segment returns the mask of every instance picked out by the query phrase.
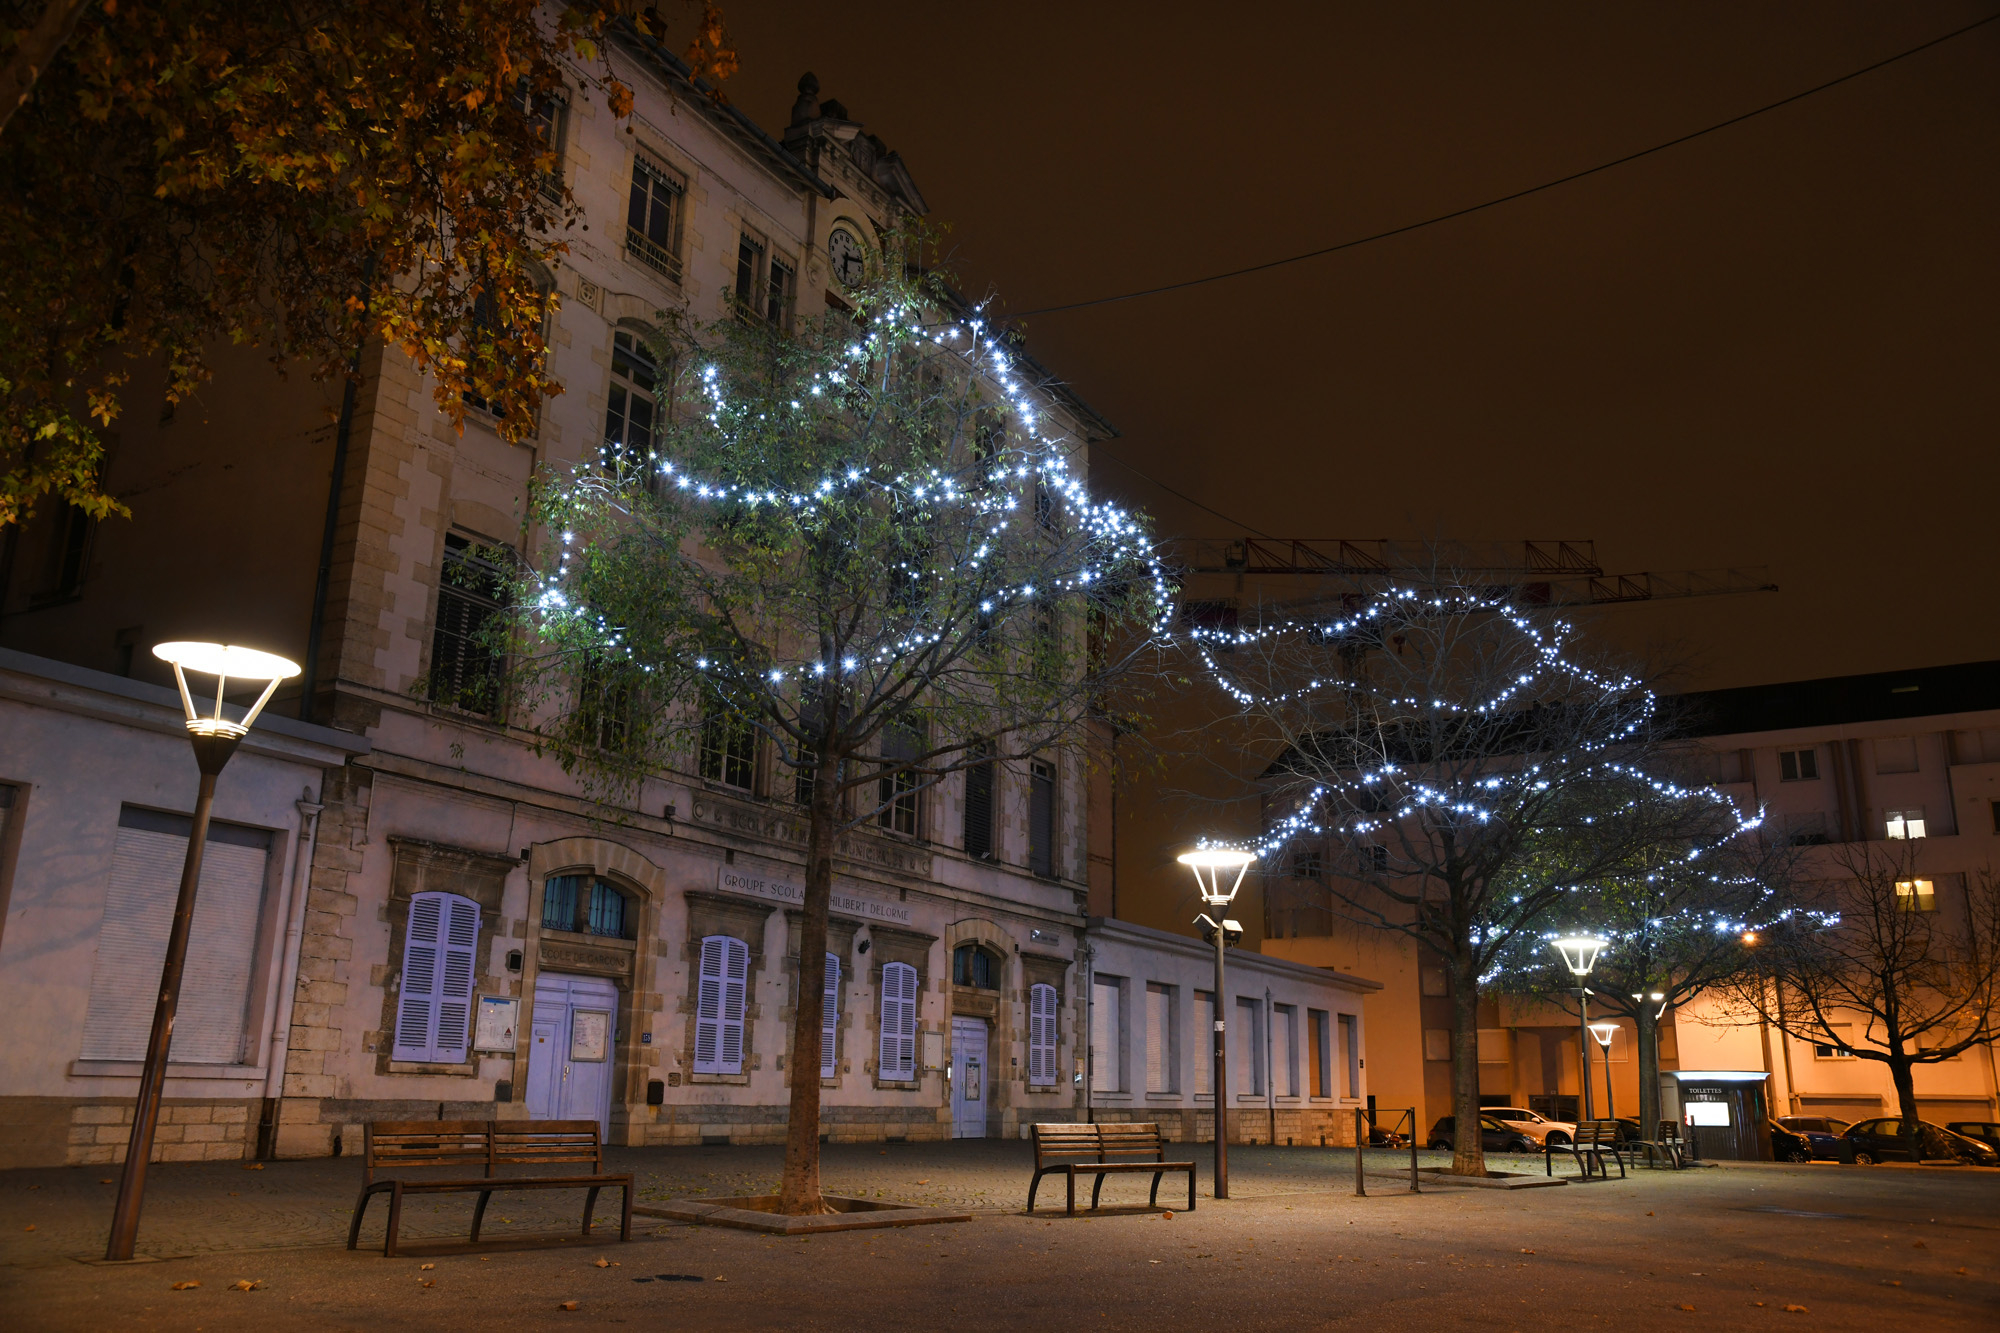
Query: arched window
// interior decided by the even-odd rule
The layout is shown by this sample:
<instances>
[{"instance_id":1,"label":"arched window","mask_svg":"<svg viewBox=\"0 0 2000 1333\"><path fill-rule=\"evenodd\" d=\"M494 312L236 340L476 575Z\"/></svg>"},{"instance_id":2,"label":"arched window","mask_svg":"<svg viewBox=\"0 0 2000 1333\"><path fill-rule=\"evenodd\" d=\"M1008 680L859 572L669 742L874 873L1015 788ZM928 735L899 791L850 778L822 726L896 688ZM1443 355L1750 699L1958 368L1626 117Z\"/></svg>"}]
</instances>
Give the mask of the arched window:
<instances>
[{"instance_id":1,"label":"arched window","mask_svg":"<svg viewBox=\"0 0 2000 1333\"><path fill-rule=\"evenodd\" d=\"M461 1063L466 1060L476 968L474 955L478 938L480 908L473 900L449 893L427 892L412 897L407 925L392 1059L441 1063Z\"/></svg>"},{"instance_id":2,"label":"arched window","mask_svg":"<svg viewBox=\"0 0 2000 1333\"><path fill-rule=\"evenodd\" d=\"M737 1075L743 1071L744 1019L747 984L747 944L731 936L710 936L702 939L697 1004L694 1073Z\"/></svg>"},{"instance_id":3,"label":"arched window","mask_svg":"<svg viewBox=\"0 0 2000 1333\"><path fill-rule=\"evenodd\" d=\"M637 904L619 887L607 880L590 876L566 875L550 877L545 886L542 928L635 940L638 922Z\"/></svg>"},{"instance_id":4,"label":"arched window","mask_svg":"<svg viewBox=\"0 0 2000 1333\"><path fill-rule=\"evenodd\" d=\"M653 355L633 330L620 329L614 333L603 452L605 465L647 469L649 478L659 412L660 369Z\"/></svg>"},{"instance_id":5,"label":"arched window","mask_svg":"<svg viewBox=\"0 0 2000 1333\"><path fill-rule=\"evenodd\" d=\"M981 989L996 989L995 962L991 954L976 944L963 944L956 948L953 955L953 985Z\"/></svg>"},{"instance_id":6,"label":"arched window","mask_svg":"<svg viewBox=\"0 0 2000 1333\"><path fill-rule=\"evenodd\" d=\"M1039 982L1029 988L1028 1082L1032 1086L1050 1086L1057 1082L1058 1015L1056 987Z\"/></svg>"},{"instance_id":7,"label":"arched window","mask_svg":"<svg viewBox=\"0 0 2000 1333\"><path fill-rule=\"evenodd\" d=\"M916 969L909 964L896 962L884 965L881 976L881 1017L879 1059L879 1077L886 1081L910 1081L916 1079L915 1056L916 1012L918 979Z\"/></svg>"}]
</instances>

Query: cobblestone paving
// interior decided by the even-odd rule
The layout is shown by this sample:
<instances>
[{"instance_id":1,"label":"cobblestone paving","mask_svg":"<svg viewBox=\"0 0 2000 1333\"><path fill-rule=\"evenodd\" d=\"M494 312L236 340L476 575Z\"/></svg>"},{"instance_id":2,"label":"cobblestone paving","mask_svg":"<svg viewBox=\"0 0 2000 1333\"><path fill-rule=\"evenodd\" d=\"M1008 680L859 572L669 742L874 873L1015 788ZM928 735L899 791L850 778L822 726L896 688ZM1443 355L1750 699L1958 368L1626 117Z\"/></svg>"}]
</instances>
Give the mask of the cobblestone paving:
<instances>
[{"instance_id":1,"label":"cobblestone paving","mask_svg":"<svg viewBox=\"0 0 2000 1333\"><path fill-rule=\"evenodd\" d=\"M140 1252L174 1255L344 1243L362 1173L357 1159L341 1158L267 1163L254 1170L241 1163L160 1164L151 1168L139 1240ZM985 1212L1016 1212L1024 1208L1033 1155L1027 1143L989 1140L945 1144L829 1145L823 1151L822 1184L829 1193ZM0 1172L0 1267L100 1252L108 1229L117 1169L87 1166ZM606 1169L635 1173L635 1203L775 1192L782 1167L781 1147L610 1149ZM1352 1150L1234 1146L1230 1152L1232 1195L1243 1199L1352 1188ZM582 1213L580 1191L496 1194L483 1233L495 1237L573 1230ZM401 1232L411 1240L465 1235L474 1201L471 1194L407 1199ZM1170 1155L1197 1160L1200 1197L1210 1197L1212 1147L1180 1144ZM1143 1202L1150 1178L1128 1177L1106 1183L1105 1202ZM386 1215L386 1199L370 1202L362 1239L379 1247ZM1408 1166L1408 1154L1369 1153L1370 1171L1391 1171ZM1061 1203L1062 1180L1045 1181L1037 1206ZM597 1217L616 1223L616 1191L600 1196ZM1393 1183L1371 1178L1370 1191L1396 1189ZM1513 1168L1540 1170L1539 1161L1520 1161ZM1425 1164L1444 1164L1446 1156L1424 1154ZM1171 1179L1162 1185L1163 1198L1175 1194Z\"/></svg>"}]
</instances>

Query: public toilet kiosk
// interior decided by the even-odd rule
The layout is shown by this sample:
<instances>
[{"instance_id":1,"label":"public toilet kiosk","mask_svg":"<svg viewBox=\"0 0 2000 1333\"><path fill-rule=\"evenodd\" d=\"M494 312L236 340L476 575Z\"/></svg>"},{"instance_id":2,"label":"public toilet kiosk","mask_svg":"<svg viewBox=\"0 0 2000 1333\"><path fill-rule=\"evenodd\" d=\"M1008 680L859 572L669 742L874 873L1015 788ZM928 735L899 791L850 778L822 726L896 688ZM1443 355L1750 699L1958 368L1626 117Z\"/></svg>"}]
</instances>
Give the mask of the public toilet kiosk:
<instances>
[{"instance_id":1,"label":"public toilet kiosk","mask_svg":"<svg viewBox=\"0 0 2000 1333\"><path fill-rule=\"evenodd\" d=\"M1771 1160L1773 1156L1766 1085L1770 1076L1762 1071L1704 1070L1670 1071L1676 1087L1684 1133L1693 1144L1698 1157L1716 1160Z\"/></svg>"}]
</instances>

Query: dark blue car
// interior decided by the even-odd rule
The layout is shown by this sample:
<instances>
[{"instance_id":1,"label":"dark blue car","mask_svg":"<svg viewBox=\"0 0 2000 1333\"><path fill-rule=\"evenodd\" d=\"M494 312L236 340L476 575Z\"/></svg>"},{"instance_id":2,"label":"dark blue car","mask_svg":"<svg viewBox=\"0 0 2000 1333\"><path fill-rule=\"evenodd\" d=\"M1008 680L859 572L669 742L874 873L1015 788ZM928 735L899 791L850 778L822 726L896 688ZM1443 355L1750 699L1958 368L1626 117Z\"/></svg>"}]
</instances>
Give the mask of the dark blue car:
<instances>
[{"instance_id":1,"label":"dark blue car","mask_svg":"<svg viewBox=\"0 0 2000 1333\"><path fill-rule=\"evenodd\" d=\"M1518 1129L1487 1116L1481 1116L1481 1138L1484 1151L1530 1153L1539 1151L1539 1146L1527 1135ZM1448 1116L1436 1121L1427 1143L1432 1150L1449 1151L1454 1149L1455 1117Z\"/></svg>"},{"instance_id":2,"label":"dark blue car","mask_svg":"<svg viewBox=\"0 0 2000 1333\"><path fill-rule=\"evenodd\" d=\"M1778 1148L1774 1133L1774 1152L1779 1160L1803 1161L1808 1160L1840 1160L1839 1140L1851 1122L1832 1117L1819 1116L1789 1115L1778 1117L1775 1123L1804 1141L1807 1157L1798 1157Z\"/></svg>"}]
</instances>

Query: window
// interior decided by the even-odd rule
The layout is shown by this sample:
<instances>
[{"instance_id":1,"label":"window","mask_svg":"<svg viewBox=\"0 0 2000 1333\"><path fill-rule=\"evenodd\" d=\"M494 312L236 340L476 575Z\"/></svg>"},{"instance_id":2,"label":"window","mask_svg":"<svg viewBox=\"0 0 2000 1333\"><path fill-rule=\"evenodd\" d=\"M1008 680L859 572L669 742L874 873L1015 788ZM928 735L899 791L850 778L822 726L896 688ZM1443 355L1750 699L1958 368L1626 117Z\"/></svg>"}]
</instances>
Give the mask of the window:
<instances>
[{"instance_id":1,"label":"window","mask_svg":"<svg viewBox=\"0 0 2000 1333\"><path fill-rule=\"evenodd\" d=\"M630 677L618 674L599 664L587 662L581 669L575 686L572 719L574 734L579 743L615 753L626 751L633 739L635 716L633 682Z\"/></svg>"},{"instance_id":2,"label":"window","mask_svg":"<svg viewBox=\"0 0 2000 1333\"><path fill-rule=\"evenodd\" d=\"M1426 966L1420 968L1420 993L1424 996L1444 996L1449 994L1447 976L1444 968Z\"/></svg>"},{"instance_id":3,"label":"window","mask_svg":"<svg viewBox=\"0 0 2000 1333\"><path fill-rule=\"evenodd\" d=\"M953 955L953 985L958 986L990 990L996 988L993 956L975 944L965 944L957 947Z\"/></svg>"},{"instance_id":4,"label":"window","mask_svg":"<svg viewBox=\"0 0 2000 1333\"><path fill-rule=\"evenodd\" d=\"M1447 1029L1425 1029L1423 1033L1424 1059L1430 1062L1450 1061L1451 1057L1451 1032Z\"/></svg>"},{"instance_id":5,"label":"window","mask_svg":"<svg viewBox=\"0 0 2000 1333\"><path fill-rule=\"evenodd\" d=\"M712 936L702 939L697 1000L694 1072L698 1074L741 1075L743 1067L745 1009L747 988L748 954L746 942L730 936Z\"/></svg>"},{"instance_id":6,"label":"window","mask_svg":"<svg viewBox=\"0 0 2000 1333\"><path fill-rule=\"evenodd\" d=\"M1234 1021L1228 1043L1231 1059L1231 1092L1237 1095L1263 1095L1265 1070L1264 1009L1260 1000L1238 996Z\"/></svg>"},{"instance_id":7,"label":"window","mask_svg":"<svg viewBox=\"0 0 2000 1333\"><path fill-rule=\"evenodd\" d=\"M63 505L53 513L50 541L44 556L44 567L39 590L32 595L31 604L38 606L73 600L80 596L88 571L97 520L82 508L72 505Z\"/></svg>"},{"instance_id":8,"label":"window","mask_svg":"<svg viewBox=\"0 0 2000 1333\"><path fill-rule=\"evenodd\" d=\"M1296 1056L1297 1042L1297 1010L1292 1005L1273 1005L1271 1018L1272 1026L1271 1054L1274 1095L1280 1097L1298 1097L1298 1085Z\"/></svg>"},{"instance_id":9,"label":"window","mask_svg":"<svg viewBox=\"0 0 2000 1333\"><path fill-rule=\"evenodd\" d=\"M1359 1034L1359 1019L1358 1015L1342 1014L1338 1016L1341 1045L1339 1062L1342 1076L1341 1094L1345 1099L1359 1099L1361 1060Z\"/></svg>"},{"instance_id":10,"label":"window","mask_svg":"<svg viewBox=\"0 0 2000 1333\"><path fill-rule=\"evenodd\" d=\"M475 295L471 313L473 326L484 339L498 339L510 331L502 327L488 286L493 280L488 276ZM511 376L522 368L519 350L495 345L492 364L487 362L483 354L475 359L468 350L469 371L477 371L491 378ZM490 398L469 387L461 392L461 400L468 407L492 417L503 418L509 414L509 403L503 399ZM543 272L532 279L543 299L549 295L554 280ZM538 332L546 340L548 309L545 305L543 321ZM517 336L525 337L529 329L523 324L511 330Z\"/></svg>"},{"instance_id":11,"label":"window","mask_svg":"<svg viewBox=\"0 0 2000 1333\"><path fill-rule=\"evenodd\" d=\"M1931 912L1936 910L1935 883L1929 878L1916 878L1896 881L1897 906L1901 911Z\"/></svg>"},{"instance_id":12,"label":"window","mask_svg":"<svg viewBox=\"0 0 2000 1333\"><path fill-rule=\"evenodd\" d=\"M1098 977L1093 979L1090 1056L1093 1092L1116 1093L1123 1090L1123 978Z\"/></svg>"},{"instance_id":13,"label":"window","mask_svg":"<svg viewBox=\"0 0 2000 1333\"><path fill-rule=\"evenodd\" d=\"M1049 1087L1057 1083L1058 1017L1058 996L1054 985L1039 983L1029 987L1028 1082L1030 1086Z\"/></svg>"},{"instance_id":14,"label":"window","mask_svg":"<svg viewBox=\"0 0 2000 1333\"><path fill-rule=\"evenodd\" d=\"M878 807L876 822L882 827L910 837L919 836L921 829L920 774L913 768L906 767L885 772L878 782ZM893 763L915 761L925 749L921 734L911 727L893 726L884 732L883 758Z\"/></svg>"},{"instance_id":15,"label":"window","mask_svg":"<svg viewBox=\"0 0 2000 1333\"><path fill-rule=\"evenodd\" d=\"M1030 763L1029 836L1029 868L1034 875L1052 879L1056 874L1055 844L1055 775L1053 765L1035 760Z\"/></svg>"},{"instance_id":16,"label":"window","mask_svg":"<svg viewBox=\"0 0 2000 1333\"><path fill-rule=\"evenodd\" d=\"M759 320L777 327L788 327L795 291L795 271L791 265L770 255L767 243L750 232L740 233L734 289L737 311L742 317Z\"/></svg>"},{"instance_id":17,"label":"window","mask_svg":"<svg viewBox=\"0 0 2000 1333\"><path fill-rule=\"evenodd\" d=\"M1926 837L1926 826L1923 808L1898 809L1886 811L1886 836L1890 839L1917 839Z\"/></svg>"},{"instance_id":18,"label":"window","mask_svg":"<svg viewBox=\"0 0 2000 1333\"><path fill-rule=\"evenodd\" d=\"M1779 750L1779 761L1782 781L1803 781L1818 779L1816 750L1808 748L1797 750Z\"/></svg>"},{"instance_id":19,"label":"window","mask_svg":"<svg viewBox=\"0 0 2000 1333\"><path fill-rule=\"evenodd\" d=\"M1990 802L1994 829L1995 833L2000 833L2000 800L1995 800Z\"/></svg>"},{"instance_id":20,"label":"window","mask_svg":"<svg viewBox=\"0 0 2000 1333\"><path fill-rule=\"evenodd\" d=\"M916 1010L918 981L916 969L907 963L893 962L884 965L881 975L881 1010L878 1072L881 1080L888 1081L914 1081L917 1077L915 1063Z\"/></svg>"},{"instance_id":21,"label":"window","mask_svg":"<svg viewBox=\"0 0 2000 1333\"><path fill-rule=\"evenodd\" d=\"M824 967L821 1042L821 1078L833 1078L838 1074L837 1037L839 1013L839 986L841 966L838 956L827 952Z\"/></svg>"},{"instance_id":22,"label":"window","mask_svg":"<svg viewBox=\"0 0 2000 1333\"><path fill-rule=\"evenodd\" d=\"M1325 1010L1308 1009L1307 1046L1308 1050L1307 1093L1310 1097L1323 1098L1331 1097L1332 1046L1329 1015Z\"/></svg>"},{"instance_id":23,"label":"window","mask_svg":"<svg viewBox=\"0 0 2000 1333\"><path fill-rule=\"evenodd\" d=\"M679 175L641 156L635 156L628 211L627 253L677 284L681 280L682 268L679 252L685 184Z\"/></svg>"},{"instance_id":24,"label":"window","mask_svg":"<svg viewBox=\"0 0 2000 1333\"><path fill-rule=\"evenodd\" d=\"M746 791L751 789L754 781L755 733L750 721L718 699L711 697L704 708L700 737L699 768L700 776L707 780Z\"/></svg>"},{"instance_id":25,"label":"window","mask_svg":"<svg viewBox=\"0 0 2000 1333\"><path fill-rule=\"evenodd\" d=\"M1877 774L1916 772L1920 769L1915 736L1878 738L1873 743Z\"/></svg>"},{"instance_id":26,"label":"window","mask_svg":"<svg viewBox=\"0 0 2000 1333\"><path fill-rule=\"evenodd\" d=\"M658 419L659 367L651 353L632 331L620 330L614 333L611 376L608 394L603 456L605 466L626 469L646 468L649 483L654 475L651 466Z\"/></svg>"},{"instance_id":27,"label":"window","mask_svg":"<svg viewBox=\"0 0 2000 1333\"><path fill-rule=\"evenodd\" d=\"M1789 846L1828 845L1832 840L1827 827L1825 815L1819 812L1785 815L1783 825Z\"/></svg>"},{"instance_id":28,"label":"window","mask_svg":"<svg viewBox=\"0 0 2000 1333\"><path fill-rule=\"evenodd\" d=\"M1194 1012L1197 1035L1190 1047L1190 1055L1195 1062L1193 1072L1194 1091L1199 1096L1214 1097L1214 1025L1216 1018L1213 992L1197 991L1195 995Z\"/></svg>"},{"instance_id":29,"label":"window","mask_svg":"<svg viewBox=\"0 0 2000 1333\"><path fill-rule=\"evenodd\" d=\"M555 876L545 884L542 928L624 939L636 939L638 920L636 906L624 892L607 880L586 876Z\"/></svg>"},{"instance_id":30,"label":"window","mask_svg":"<svg viewBox=\"0 0 2000 1333\"><path fill-rule=\"evenodd\" d=\"M971 748L968 752L973 761L964 770L963 844L966 854L974 859L991 860L994 854L993 821L995 786L995 766L991 758L991 746L982 743Z\"/></svg>"},{"instance_id":31,"label":"window","mask_svg":"<svg viewBox=\"0 0 2000 1333\"><path fill-rule=\"evenodd\" d=\"M1314 848L1295 848L1293 852L1292 865L1292 877L1317 881L1323 877L1323 862L1321 850Z\"/></svg>"},{"instance_id":32,"label":"window","mask_svg":"<svg viewBox=\"0 0 2000 1333\"><path fill-rule=\"evenodd\" d=\"M1052 530L1056 527L1055 510L1055 498L1053 490L1042 477L1036 476L1034 483L1034 511L1037 525L1045 529Z\"/></svg>"},{"instance_id":33,"label":"window","mask_svg":"<svg viewBox=\"0 0 2000 1333\"><path fill-rule=\"evenodd\" d=\"M562 99L552 96L534 97L523 80L510 99L510 104L528 120L536 136L551 153L549 168L544 171L540 187L541 193L552 200L560 200L562 188L561 162L563 125L567 108Z\"/></svg>"},{"instance_id":34,"label":"window","mask_svg":"<svg viewBox=\"0 0 2000 1333\"><path fill-rule=\"evenodd\" d=\"M1173 1020L1175 988L1158 983L1148 983L1146 997L1146 1015L1147 1093L1172 1093L1177 1087L1175 1053L1177 1046Z\"/></svg>"},{"instance_id":35,"label":"window","mask_svg":"<svg viewBox=\"0 0 2000 1333\"><path fill-rule=\"evenodd\" d=\"M193 824L185 817L126 806L119 814L80 1051L82 1059L139 1060L145 1057L180 879ZM257 956L270 833L220 821L209 824L171 1049L173 1064L235 1064L246 1058L246 1017Z\"/></svg>"},{"instance_id":36,"label":"window","mask_svg":"<svg viewBox=\"0 0 2000 1333\"><path fill-rule=\"evenodd\" d=\"M1827 1041L1814 1044L1814 1054L1816 1059L1828 1060L1856 1058L1853 1051L1844 1043L1842 1034L1850 1028L1850 1024L1832 1024L1827 1032Z\"/></svg>"},{"instance_id":37,"label":"window","mask_svg":"<svg viewBox=\"0 0 2000 1333\"><path fill-rule=\"evenodd\" d=\"M490 636L499 627L494 623L503 608L503 573L501 567L475 548L470 538L453 532L445 536L443 571L439 583L430 675L430 693L434 703L481 715L493 715L499 705L502 659Z\"/></svg>"},{"instance_id":38,"label":"window","mask_svg":"<svg viewBox=\"0 0 2000 1333\"><path fill-rule=\"evenodd\" d=\"M1051 597L1045 596L1036 601L1033 616L1033 633L1031 669L1036 679L1046 683L1059 680L1064 674L1065 664L1062 657L1062 645L1058 607Z\"/></svg>"},{"instance_id":39,"label":"window","mask_svg":"<svg viewBox=\"0 0 2000 1333\"><path fill-rule=\"evenodd\" d=\"M464 1063L469 1042L480 909L475 901L450 893L426 892L411 897L392 1052L393 1059L442 1063Z\"/></svg>"}]
</instances>

